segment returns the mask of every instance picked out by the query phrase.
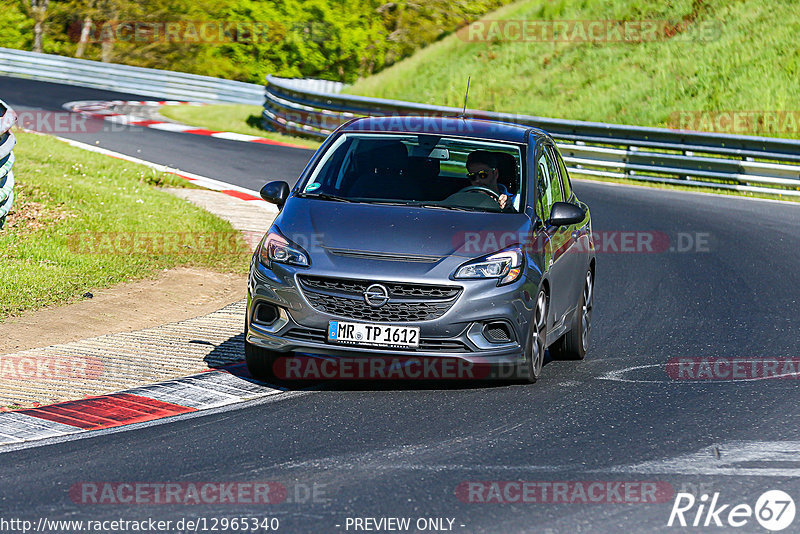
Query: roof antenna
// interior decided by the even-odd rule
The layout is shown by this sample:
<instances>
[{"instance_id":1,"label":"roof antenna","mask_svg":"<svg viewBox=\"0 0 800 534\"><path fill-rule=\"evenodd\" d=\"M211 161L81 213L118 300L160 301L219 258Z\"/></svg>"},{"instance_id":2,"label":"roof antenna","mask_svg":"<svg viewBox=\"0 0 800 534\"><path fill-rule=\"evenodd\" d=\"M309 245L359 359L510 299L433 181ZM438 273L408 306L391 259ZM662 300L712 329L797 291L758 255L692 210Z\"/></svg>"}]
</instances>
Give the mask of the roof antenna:
<instances>
[{"instance_id":1,"label":"roof antenna","mask_svg":"<svg viewBox=\"0 0 800 534\"><path fill-rule=\"evenodd\" d=\"M468 96L471 77L472 76L468 76L468 81L465 96L464 104L462 114L458 117L463 119L466 118L466 109Z\"/></svg>"}]
</instances>

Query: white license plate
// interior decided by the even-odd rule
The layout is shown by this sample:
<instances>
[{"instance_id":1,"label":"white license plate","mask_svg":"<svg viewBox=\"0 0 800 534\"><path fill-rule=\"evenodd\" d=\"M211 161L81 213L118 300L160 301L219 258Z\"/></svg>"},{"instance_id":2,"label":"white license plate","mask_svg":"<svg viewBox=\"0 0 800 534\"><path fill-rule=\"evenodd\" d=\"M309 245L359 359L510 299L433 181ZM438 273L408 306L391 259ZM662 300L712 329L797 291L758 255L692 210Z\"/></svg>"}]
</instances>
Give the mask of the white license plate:
<instances>
[{"instance_id":1,"label":"white license plate","mask_svg":"<svg viewBox=\"0 0 800 534\"><path fill-rule=\"evenodd\" d=\"M335 321L330 321L328 331L328 341L339 343L378 346L392 346L417 348L419 344L419 327L405 327L386 325L380 325Z\"/></svg>"}]
</instances>

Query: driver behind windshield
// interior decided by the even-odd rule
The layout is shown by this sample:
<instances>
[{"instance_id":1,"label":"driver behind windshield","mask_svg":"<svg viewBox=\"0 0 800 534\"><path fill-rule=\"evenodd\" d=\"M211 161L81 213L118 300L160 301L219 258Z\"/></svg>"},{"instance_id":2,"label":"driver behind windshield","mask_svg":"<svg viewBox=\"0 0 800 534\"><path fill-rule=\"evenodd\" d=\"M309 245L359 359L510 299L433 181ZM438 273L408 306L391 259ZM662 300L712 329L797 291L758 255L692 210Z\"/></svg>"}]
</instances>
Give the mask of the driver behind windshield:
<instances>
[{"instance_id":1,"label":"driver behind windshield","mask_svg":"<svg viewBox=\"0 0 800 534\"><path fill-rule=\"evenodd\" d=\"M483 150L476 150L469 154L466 162L467 176L470 181L471 186L487 188L499 195L498 201L502 209L514 204L516 195L512 195L503 184L498 182L500 175L498 168L498 158L494 153Z\"/></svg>"}]
</instances>

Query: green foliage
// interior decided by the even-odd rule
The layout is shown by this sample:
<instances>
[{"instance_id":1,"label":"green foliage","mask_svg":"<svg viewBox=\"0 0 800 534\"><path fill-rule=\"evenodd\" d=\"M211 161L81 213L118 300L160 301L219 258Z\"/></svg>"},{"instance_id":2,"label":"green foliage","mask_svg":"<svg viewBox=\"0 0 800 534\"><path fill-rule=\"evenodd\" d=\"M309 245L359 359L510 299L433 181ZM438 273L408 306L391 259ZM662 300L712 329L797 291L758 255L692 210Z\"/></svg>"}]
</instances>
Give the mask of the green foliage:
<instances>
[{"instance_id":1,"label":"green foliage","mask_svg":"<svg viewBox=\"0 0 800 534\"><path fill-rule=\"evenodd\" d=\"M470 41L461 34L451 35L378 74L359 81L347 90L354 94L460 107L463 103L465 80L471 75L470 108L552 117L651 126L676 126L674 117L682 112L779 111L796 112L800 66L797 36L800 32L800 11L795 0L754 1L694 0L660 2L653 0L584 0L579 2L523 0L488 15L488 20L613 20L617 21L654 20L673 22L681 30L671 37L643 42L525 42L510 40ZM797 128L777 132L752 128L729 132L798 137ZM726 130L714 126L691 129Z\"/></svg>"},{"instance_id":2,"label":"green foliage","mask_svg":"<svg viewBox=\"0 0 800 534\"><path fill-rule=\"evenodd\" d=\"M47 20L44 47L46 52L72 56L76 55L82 22L90 16L95 28L82 57L146 67L168 69L260 83L266 74L290 77L311 77L351 82L380 70L510 0L405 0L396 2L378 0L51 0ZM101 44L102 30L109 21L134 21L146 23L190 22L211 24L242 22L246 30L229 32L234 37L200 42L182 38L175 40L140 40L117 33L117 39ZM24 18L11 24L20 37L0 36L8 47L25 48L30 46L32 29Z\"/></svg>"},{"instance_id":3,"label":"green foliage","mask_svg":"<svg viewBox=\"0 0 800 534\"><path fill-rule=\"evenodd\" d=\"M33 32L33 20L26 16L19 6L13 3L9 5L4 5L0 12L0 40L0 47L20 49L26 49L30 48Z\"/></svg>"}]
</instances>

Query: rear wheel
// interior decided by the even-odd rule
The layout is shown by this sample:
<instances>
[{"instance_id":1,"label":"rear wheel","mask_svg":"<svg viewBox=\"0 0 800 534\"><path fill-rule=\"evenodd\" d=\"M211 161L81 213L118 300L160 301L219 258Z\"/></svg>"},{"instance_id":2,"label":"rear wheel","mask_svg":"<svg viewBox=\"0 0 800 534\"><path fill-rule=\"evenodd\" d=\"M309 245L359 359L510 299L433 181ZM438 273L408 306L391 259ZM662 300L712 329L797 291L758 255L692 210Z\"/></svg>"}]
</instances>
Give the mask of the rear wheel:
<instances>
[{"instance_id":1,"label":"rear wheel","mask_svg":"<svg viewBox=\"0 0 800 534\"><path fill-rule=\"evenodd\" d=\"M533 321L530 328L530 332L526 357L527 365L527 379L530 383L534 383L539 377L541 373L544 361L547 345L546 341L547 329L547 293L541 288L537 295L533 317Z\"/></svg>"},{"instance_id":2,"label":"rear wheel","mask_svg":"<svg viewBox=\"0 0 800 534\"><path fill-rule=\"evenodd\" d=\"M576 310L572 318L570 330L555 343L551 349L553 356L561 359L580 360L584 359L588 350L589 341L592 325L593 297L593 278L591 270L587 270L583 291Z\"/></svg>"}]
</instances>

